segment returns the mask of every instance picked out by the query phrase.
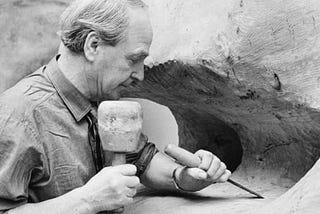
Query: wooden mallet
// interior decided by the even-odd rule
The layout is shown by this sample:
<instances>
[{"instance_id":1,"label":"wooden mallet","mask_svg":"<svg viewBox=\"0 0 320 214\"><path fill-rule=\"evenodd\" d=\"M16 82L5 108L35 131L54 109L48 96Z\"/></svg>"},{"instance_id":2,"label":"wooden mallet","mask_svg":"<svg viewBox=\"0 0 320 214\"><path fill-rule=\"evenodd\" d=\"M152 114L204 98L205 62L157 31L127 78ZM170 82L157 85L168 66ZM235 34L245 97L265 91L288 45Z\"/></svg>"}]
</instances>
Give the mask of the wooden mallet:
<instances>
[{"instance_id":1,"label":"wooden mallet","mask_svg":"<svg viewBox=\"0 0 320 214\"><path fill-rule=\"evenodd\" d=\"M142 109L139 103L131 101L104 101L99 105L98 110L98 121L99 133L102 145L104 152L105 158L112 155L112 159L111 162L113 166L127 163L126 162L126 153L133 152L138 149L139 138L140 138L142 127ZM118 213L124 210L120 208L114 211Z\"/></svg>"}]
</instances>

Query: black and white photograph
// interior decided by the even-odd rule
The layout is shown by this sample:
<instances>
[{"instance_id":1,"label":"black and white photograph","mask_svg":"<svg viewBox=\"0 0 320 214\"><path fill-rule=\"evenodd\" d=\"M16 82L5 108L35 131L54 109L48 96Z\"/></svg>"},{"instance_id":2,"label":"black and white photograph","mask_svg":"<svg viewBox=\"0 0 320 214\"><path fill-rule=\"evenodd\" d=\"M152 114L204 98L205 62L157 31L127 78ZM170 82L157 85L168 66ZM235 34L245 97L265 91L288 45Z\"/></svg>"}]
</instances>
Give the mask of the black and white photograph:
<instances>
[{"instance_id":1,"label":"black and white photograph","mask_svg":"<svg viewBox=\"0 0 320 214\"><path fill-rule=\"evenodd\" d=\"M320 214L320 2L315 0L21 0L0 0L0 213L7 214Z\"/></svg>"}]
</instances>

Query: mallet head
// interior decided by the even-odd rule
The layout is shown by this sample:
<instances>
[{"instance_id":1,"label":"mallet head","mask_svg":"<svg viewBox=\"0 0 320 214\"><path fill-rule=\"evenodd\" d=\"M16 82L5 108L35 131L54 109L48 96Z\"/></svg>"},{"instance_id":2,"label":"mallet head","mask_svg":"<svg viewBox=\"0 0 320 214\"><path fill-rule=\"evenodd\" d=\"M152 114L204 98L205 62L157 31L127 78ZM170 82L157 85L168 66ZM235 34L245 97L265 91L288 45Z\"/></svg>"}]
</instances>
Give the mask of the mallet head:
<instances>
[{"instance_id":1,"label":"mallet head","mask_svg":"<svg viewBox=\"0 0 320 214\"><path fill-rule=\"evenodd\" d=\"M138 147L139 139L141 134L142 126L142 108L138 102L130 101L104 101L99 105L98 112L98 121L99 133L103 149L116 153L126 153L135 151Z\"/></svg>"}]
</instances>

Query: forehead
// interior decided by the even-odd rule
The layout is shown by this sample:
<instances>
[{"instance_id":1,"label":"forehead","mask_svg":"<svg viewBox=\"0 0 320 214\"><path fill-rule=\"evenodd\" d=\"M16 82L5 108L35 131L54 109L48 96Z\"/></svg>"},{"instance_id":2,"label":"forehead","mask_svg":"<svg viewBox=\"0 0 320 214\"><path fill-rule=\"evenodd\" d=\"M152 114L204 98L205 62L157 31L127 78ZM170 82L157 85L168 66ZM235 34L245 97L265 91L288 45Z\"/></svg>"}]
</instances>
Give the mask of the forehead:
<instances>
[{"instance_id":1,"label":"forehead","mask_svg":"<svg viewBox=\"0 0 320 214\"><path fill-rule=\"evenodd\" d=\"M148 52L152 41L153 34L147 9L137 8L129 8L129 25L127 29L127 36L125 37L124 44L128 50L128 51L132 51L134 49L143 49L143 50Z\"/></svg>"}]
</instances>

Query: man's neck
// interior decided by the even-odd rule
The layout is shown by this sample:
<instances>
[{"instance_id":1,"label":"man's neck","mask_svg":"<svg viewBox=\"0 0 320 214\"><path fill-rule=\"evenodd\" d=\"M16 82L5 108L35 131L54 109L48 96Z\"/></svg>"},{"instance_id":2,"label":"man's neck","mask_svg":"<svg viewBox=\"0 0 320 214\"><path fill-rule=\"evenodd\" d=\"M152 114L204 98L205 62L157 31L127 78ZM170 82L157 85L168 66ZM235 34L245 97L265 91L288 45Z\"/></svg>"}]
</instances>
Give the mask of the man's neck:
<instances>
[{"instance_id":1,"label":"man's neck","mask_svg":"<svg viewBox=\"0 0 320 214\"><path fill-rule=\"evenodd\" d=\"M90 90L88 87L89 83L88 85L86 74L86 66L83 57L80 55L72 52L62 45L61 45L59 49L59 52L60 56L57 62L59 68L68 80L81 92L84 96L90 100L91 96Z\"/></svg>"}]
</instances>

